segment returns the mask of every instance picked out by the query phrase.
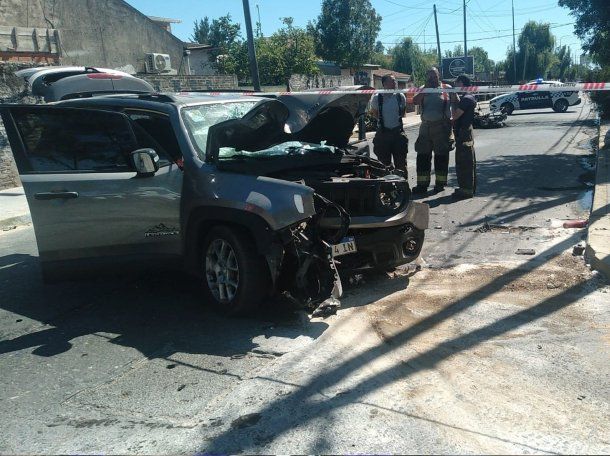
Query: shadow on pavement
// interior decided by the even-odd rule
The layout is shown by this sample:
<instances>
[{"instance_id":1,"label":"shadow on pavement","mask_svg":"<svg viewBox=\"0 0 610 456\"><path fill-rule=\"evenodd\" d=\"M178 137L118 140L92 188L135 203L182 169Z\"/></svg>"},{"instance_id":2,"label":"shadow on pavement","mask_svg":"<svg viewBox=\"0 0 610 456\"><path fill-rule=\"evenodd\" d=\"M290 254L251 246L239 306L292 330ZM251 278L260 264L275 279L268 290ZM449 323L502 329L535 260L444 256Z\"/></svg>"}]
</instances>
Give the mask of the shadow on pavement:
<instances>
[{"instance_id":1,"label":"shadow on pavement","mask_svg":"<svg viewBox=\"0 0 610 456\"><path fill-rule=\"evenodd\" d=\"M0 258L0 308L14 314L14 323L6 326L10 334L22 334L0 340L0 354L30 349L34 355L49 357L69 351L75 338L96 333L108 333L118 335L109 339L110 343L136 349L149 359L170 356L174 353L211 354L221 356L245 354L258 346L251 341L257 336L295 338L303 335L318 338L328 326L325 322L305 322L298 313L280 309L266 309L255 319L235 319L225 318L213 312L202 303L197 280L179 272L159 272L127 276L112 276L91 280L44 285L41 280L37 256L14 254ZM38 330L37 325L46 325Z\"/></svg>"},{"instance_id":2,"label":"shadow on pavement","mask_svg":"<svg viewBox=\"0 0 610 456\"><path fill-rule=\"evenodd\" d=\"M446 320L454 317L468 309L475 302L485 299L541 265L531 263L514 269L484 285L466 297L456 300L433 314L418 321L395 335L385 339L383 343L362 352L345 361L336 363L314 377L294 392L264 406L259 412L261 417L257 424L248 429L230 428L218 435L202 451L211 452L239 452L254 448L252 435L268 435L271 441L278 436L286 434L319 416L332 416L333 411L354 403L361 402L373 392L395 382L404 380L423 370L433 369L442 361L536 320L550 315L572 304L576 293L583 295L590 294L595 287L589 287L587 282L578 284L554 296L544 299L538 303L480 328L453 337L424 352L418 353L406 361L394 364L378 375L363 379L346 393L319 400L319 392L329 389L377 358L392 352L399 352L413 339L433 329ZM561 242L564 249L574 244L576 234ZM532 449L526 441L512 443ZM541 252L538 257L549 258L549 252ZM533 448L538 452L550 452L546 449ZM507 441L500 436L489 436L495 439Z\"/></svg>"},{"instance_id":3,"label":"shadow on pavement","mask_svg":"<svg viewBox=\"0 0 610 456\"><path fill-rule=\"evenodd\" d=\"M585 155L562 154L556 155L542 155L533 153L525 155L500 155L491 160L477 162L477 197L499 203L505 202L513 207L505 212L494 210L494 217L509 221L547 209L575 202L581 199L584 192L590 189L583 181L582 176L588 172L582 167L581 160ZM433 208L455 202L449 194L431 196L426 202ZM484 223L489 214L481 213L477 219L464 225L471 226ZM523 202L519 207L514 208L514 202ZM450 169L450 175L455 176L455 169ZM454 177L449 185L456 185Z\"/></svg>"}]
</instances>

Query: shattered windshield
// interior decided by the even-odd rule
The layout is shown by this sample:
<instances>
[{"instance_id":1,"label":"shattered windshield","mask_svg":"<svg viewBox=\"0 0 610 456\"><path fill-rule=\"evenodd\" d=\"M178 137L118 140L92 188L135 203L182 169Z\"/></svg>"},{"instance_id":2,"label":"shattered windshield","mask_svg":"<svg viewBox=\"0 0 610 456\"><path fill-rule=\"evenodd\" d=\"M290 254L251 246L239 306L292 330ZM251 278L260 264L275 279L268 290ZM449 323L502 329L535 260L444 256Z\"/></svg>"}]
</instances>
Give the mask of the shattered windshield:
<instances>
[{"instance_id":1,"label":"shattered windshield","mask_svg":"<svg viewBox=\"0 0 610 456\"><path fill-rule=\"evenodd\" d=\"M324 143L320 144L314 144L295 141L290 141L275 145L267 149L256 151L250 151L240 150L230 147L221 147L219 150L219 159L223 160L244 159L253 158L262 159L287 156L300 156L312 154L324 154L331 155L336 153L337 149Z\"/></svg>"},{"instance_id":2,"label":"shattered windshield","mask_svg":"<svg viewBox=\"0 0 610 456\"><path fill-rule=\"evenodd\" d=\"M190 137L196 148L199 157L203 160L205 159L208 133L210 127L221 122L232 119L241 118L257 104L258 100L250 101L228 102L210 104L206 104L188 107L182 110L182 116Z\"/></svg>"}]
</instances>

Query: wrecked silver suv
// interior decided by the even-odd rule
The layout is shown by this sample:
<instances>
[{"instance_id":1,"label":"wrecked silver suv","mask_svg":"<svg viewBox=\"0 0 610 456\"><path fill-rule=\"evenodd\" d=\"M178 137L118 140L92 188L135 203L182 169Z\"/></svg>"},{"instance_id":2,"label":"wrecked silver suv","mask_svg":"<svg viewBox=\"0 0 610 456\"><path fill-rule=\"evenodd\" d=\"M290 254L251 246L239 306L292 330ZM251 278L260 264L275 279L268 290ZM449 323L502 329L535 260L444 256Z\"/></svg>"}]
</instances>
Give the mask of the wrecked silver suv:
<instances>
[{"instance_id":1,"label":"wrecked silver suv","mask_svg":"<svg viewBox=\"0 0 610 456\"><path fill-rule=\"evenodd\" d=\"M51 279L104 266L113 270L142 261L153 267L176 260L201 277L206 298L226 314L245 313L272 295L308 307L341 295L340 270L390 269L415 259L420 252L428 222L428 206L410 201L410 191L404 178L368 156L364 144L348 144L357 118L365 110L369 95L302 95L267 98L240 95L164 94L122 94L67 101L51 105L5 105L0 108L31 211L44 277Z\"/></svg>"}]
</instances>

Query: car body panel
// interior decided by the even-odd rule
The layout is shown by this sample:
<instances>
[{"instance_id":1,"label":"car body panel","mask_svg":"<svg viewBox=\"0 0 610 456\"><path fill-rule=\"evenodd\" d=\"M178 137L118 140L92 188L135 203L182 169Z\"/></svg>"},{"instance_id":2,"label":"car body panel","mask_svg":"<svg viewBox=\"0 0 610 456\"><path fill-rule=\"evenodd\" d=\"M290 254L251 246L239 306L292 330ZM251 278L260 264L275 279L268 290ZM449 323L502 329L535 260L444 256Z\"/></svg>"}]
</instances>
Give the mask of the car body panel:
<instances>
[{"instance_id":1,"label":"car body panel","mask_svg":"<svg viewBox=\"0 0 610 456\"><path fill-rule=\"evenodd\" d=\"M17 110L31 117L51 112L61 115L74 109L54 106L2 106L1 110L7 133L18 167L34 225L41 261L58 261L107 256L134 255L155 252L166 255L181 255L179 219L183 174L176 164L169 164L163 167L153 176L146 178L139 177L134 171L118 172L60 171L40 172L33 169L21 134L16 125L14 115ZM84 116L96 115L101 112L82 109L78 114ZM127 127L128 121L122 113L106 113L124 120Z\"/></svg>"},{"instance_id":2,"label":"car body panel","mask_svg":"<svg viewBox=\"0 0 610 456\"><path fill-rule=\"evenodd\" d=\"M284 138L318 140L330 139L338 144L345 144L358 115L365 107L369 94L351 101L342 96L331 96L326 104L317 94L310 102L296 98L294 106L280 99L256 98L235 94L217 96L182 93L178 94L110 95L65 101L43 106L8 106L0 107L30 205L42 261L49 262L137 255L156 257L172 256L188 258L197 268L199 229L204 224L220 223L240 226L251 232L260 253L267 255L276 236L283 236L317 216L316 190L299 178L300 168L289 177L281 173L272 176L225 170L217 165L215 155L200 157L180 112L190 106L243 101L253 102L261 113L268 107L275 124L264 139L259 131L241 138L248 147L260 148ZM32 172L24 143L11 116L20 109L75 113L87 118L102 112L123 123L133 137L136 128L130 116L134 111L149 112L167 119L176 138L180 158L162 167L151 177L139 177L133 169L120 172ZM408 192L404 194L405 202L395 213L353 216L351 222L352 234L363 253L372 257L376 266L391 267L413 260L421 247L424 231L428 226L428 205L410 201ZM394 175L380 163L370 158L362 159L342 149L338 162L343 154L349 157L347 166L380 166L386 178L357 177L354 182L368 179L381 185L406 182L403 177ZM342 112L344 127L334 133L332 119L324 116L329 113ZM322 229L339 227L345 220L324 217L319 225ZM53 198L55 192L77 194L76 198ZM418 239L417 249L407 252L404 247ZM338 187L352 181L341 176L336 180ZM267 257L270 268L280 260L276 257ZM239 126L241 120L227 122L225 126ZM350 254L340 260L348 264ZM251 118L257 118L257 110L251 112ZM377 255L377 247L387 253ZM221 131L218 125L209 129ZM53 196L40 198L40 193Z\"/></svg>"}]
</instances>

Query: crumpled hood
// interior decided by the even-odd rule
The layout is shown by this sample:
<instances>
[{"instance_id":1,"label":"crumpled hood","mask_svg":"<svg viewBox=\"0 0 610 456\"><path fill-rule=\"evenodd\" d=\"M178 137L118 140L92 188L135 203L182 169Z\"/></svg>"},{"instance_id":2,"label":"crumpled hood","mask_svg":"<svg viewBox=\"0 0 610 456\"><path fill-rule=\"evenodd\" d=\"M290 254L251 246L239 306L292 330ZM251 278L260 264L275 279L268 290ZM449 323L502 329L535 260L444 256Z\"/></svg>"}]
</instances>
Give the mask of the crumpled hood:
<instances>
[{"instance_id":1,"label":"crumpled hood","mask_svg":"<svg viewBox=\"0 0 610 456\"><path fill-rule=\"evenodd\" d=\"M267 149L274 145L290 141L299 141L311 143L320 143L325 140L327 144L339 147L347 146L358 118L365 113L371 96L369 93L353 95L331 94L307 94L285 95L274 98L264 99L240 119L232 119L209 127L206 153L208 160L217 160L219 148L228 147L252 152ZM362 86L344 87L329 90L360 90Z\"/></svg>"}]
</instances>

